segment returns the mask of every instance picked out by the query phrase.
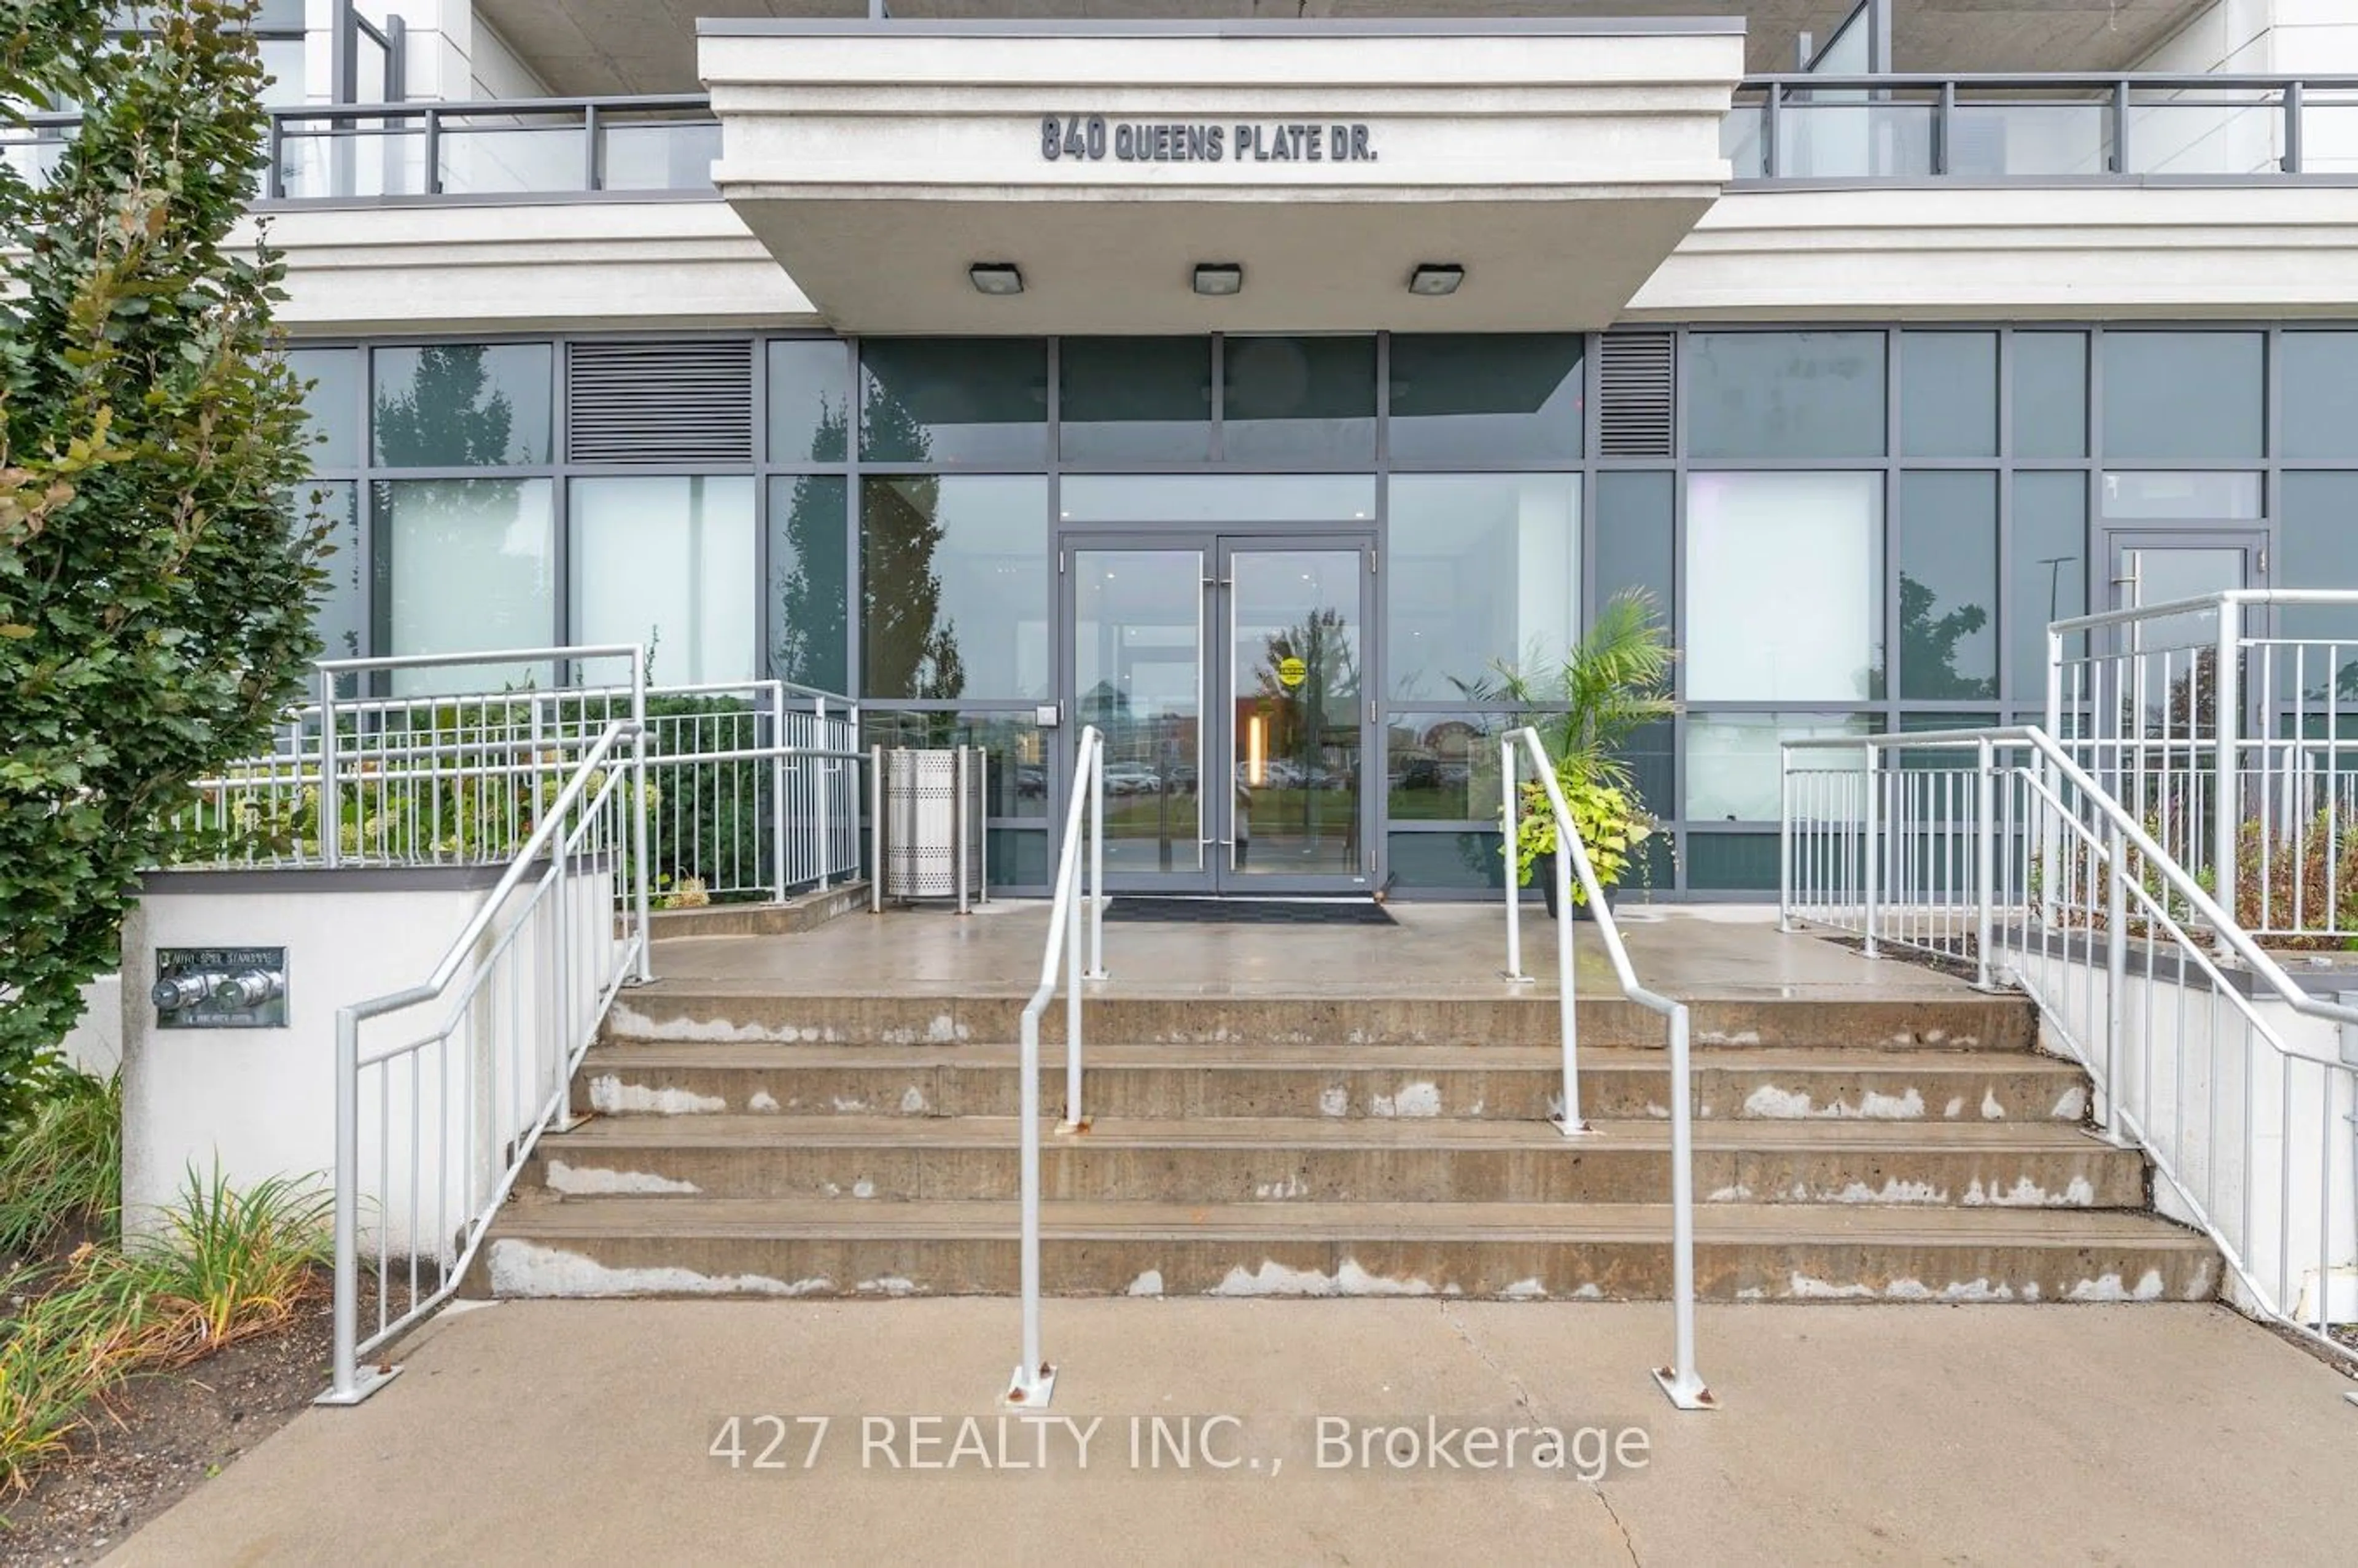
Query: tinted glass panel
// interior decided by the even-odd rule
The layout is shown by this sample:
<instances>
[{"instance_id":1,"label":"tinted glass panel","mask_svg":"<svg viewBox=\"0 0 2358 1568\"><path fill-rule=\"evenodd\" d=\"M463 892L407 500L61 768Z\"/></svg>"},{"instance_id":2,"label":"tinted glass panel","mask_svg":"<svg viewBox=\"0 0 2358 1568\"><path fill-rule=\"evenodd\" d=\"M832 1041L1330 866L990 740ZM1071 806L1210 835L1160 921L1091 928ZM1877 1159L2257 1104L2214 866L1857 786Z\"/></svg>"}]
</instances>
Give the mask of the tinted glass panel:
<instances>
[{"instance_id":1,"label":"tinted glass panel","mask_svg":"<svg viewBox=\"0 0 2358 1568\"><path fill-rule=\"evenodd\" d=\"M290 369L298 379L310 384L304 392L304 407L311 435L318 442L310 449L311 467L320 470L358 467L362 461L361 351L354 349L290 350L286 356Z\"/></svg>"},{"instance_id":2,"label":"tinted glass panel","mask_svg":"<svg viewBox=\"0 0 2358 1568\"><path fill-rule=\"evenodd\" d=\"M2176 460L2255 460L2264 455L2263 337L2255 332L2175 332L2109 331L2103 337L2104 456Z\"/></svg>"},{"instance_id":3,"label":"tinted glass panel","mask_svg":"<svg viewBox=\"0 0 2358 1568\"><path fill-rule=\"evenodd\" d=\"M568 486L570 639L581 644L639 643L649 647L648 679L658 686L750 680L756 671L754 481L747 476L579 478Z\"/></svg>"},{"instance_id":4,"label":"tinted glass panel","mask_svg":"<svg viewBox=\"0 0 2358 1568\"><path fill-rule=\"evenodd\" d=\"M1177 462L1206 460L1211 449L1212 358L1210 340L1184 338L1141 339L1067 338L1060 344L1060 449L1065 462Z\"/></svg>"},{"instance_id":5,"label":"tinted glass panel","mask_svg":"<svg viewBox=\"0 0 2358 1568\"><path fill-rule=\"evenodd\" d=\"M1487 889L1496 892L1503 887L1504 865L1498 831L1486 832L1395 832L1388 835L1388 870L1400 887L1463 890Z\"/></svg>"},{"instance_id":6,"label":"tinted glass panel","mask_svg":"<svg viewBox=\"0 0 2358 1568\"><path fill-rule=\"evenodd\" d=\"M1691 473L1687 514L1687 618L1682 631L1688 697L1696 700L1863 700L1879 695L1884 578L1881 561L1882 477L1879 473Z\"/></svg>"},{"instance_id":7,"label":"tinted glass panel","mask_svg":"<svg viewBox=\"0 0 2358 1568\"><path fill-rule=\"evenodd\" d=\"M297 514L308 525L327 527L330 552L322 564L330 578L318 600L313 625L322 640L319 658L330 660L365 656L369 650L366 589L368 567L361 549L356 482L349 481L312 481L297 487L292 501Z\"/></svg>"},{"instance_id":8,"label":"tinted glass panel","mask_svg":"<svg viewBox=\"0 0 2358 1568\"><path fill-rule=\"evenodd\" d=\"M928 463L1041 462L1046 456L1047 354L1044 341L1015 339L925 340L870 340L862 344L862 456L869 460Z\"/></svg>"},{"instance_id":9,"label":"tinted glass panel","mask_svg":"<svg viewBox=\"0 0 2358 1568\"><path fill-rule=\"evenodd\" d=\"M1901 334L1902 380L1902 454L1927 457L1995 457L1997 452L1997 341L1995 333L1910 332Z\"/></svg>"},{"instance_id":10,"label":"tinted glass panel","mask_svg":"<svg viewBox=\"0 0 2358 1568\"><path fill-rule=\"evenodd\" d=\"M1388 607L1388 654L1390 695L1396 699L1466 700L1498 681L1498 662L1520 663L1532 669L1554 668L1577 633L1580 619L1578 474L1503 475L1395 477L1390 483L1390 570L1383 574Z\"/></svg>"},{"instance_id":11,"label":"tinted glass panel","mask_svg":"<svg viewBox=\"0 0 2358 1568\"><path fill-rule=\"evenodd\" d=\"M2074 459L2087 456L2088 408L2088 362L2086 335L2076 332L2017 331L2011 337L2013 451L2016 457L2032 459Z\"/></svg>"},{"instance_id":12,"label":"tinted glass panel","mask_svg":"<svg viewBox=\"0 0 2358 1568\"><path fill-rule=\"evenodd\" d=\"M416 654L546 646L556 635L552 481L482 479L380 481L373 489L380 607L388 630L387 654ZM549 679L546 667L501 669L471 666L404 672L396 679L402 692L475 691Z\"/></svg>"},{"instance_id":13,"label":"tinted glass panel","mask_svg":"<svg viewBox=\"0 0 2358 1568\"><path fill-rule=\"evenodd\" d=\"M1900 492L1900 691L1902 697L1933 699L1991 699L1997 695L1996 646L1997 508L1996 475L1986 473L1913 472L1903 476Z\"/></svg>"},{"instance_id":14,"label":"tinted glass panel","mask_svg":"<svg viewBox=\"0 0 2358 1568\"><path fill-rule=\"evenodd\" d=\"M2358 332L2290 331L2280 337L2282 412L2279 430L2284 456L2293 459L2358 460Z\"/></svg>"},{"instance_id":15,"label":"tinted glass panel","mask_svg":"<svg viewBox=\"0 0 2358 1568\"><path fill-rule=\"evenodd\" d=\"M2282 557L2274 575L2277 581L2310 589L2358 589L2358 472L2288 472L2282 481L2283 515L2279 523ZM2278 609L2282 634L2288 637L2351 637L2358 621L2344 608L2288 605ZM2349 660L2358 649L2345 649L2341 656Z\"/></svg>"},{"instance_id":16,"label":"tinted glass panel","mask_svg":"<svg viewBox=\"0 0 2358 1568\"><path fill-rule=\"evenodd\" d=\"M1801 713L1747 713L1694 715L1688 723L1686 815L1697 821L1777 821L1780 811L1781 742L1787 740L1868 734L1872 727L1868 716ZM1796 771L1848 771L1861 764L1851 751L1828 751L1797 755ZM1705 881L1698 871L1690 877L1695 886L1722 885Z\"/></svg>"},{"instance_id":17,"label":"tinted glass panel","mask_svg":"<svg viewBox=\"0 0 2358 1568\"><path fill-rule=\"evenodd\" d=\"M1669 618L1673 603L1673 535L1674 476L1669 473L1606 471L1596 476L1595 571L1598 603L1627 588L1641 588L1650 594L1661 614Z\"/></svg>"},{"instance_id":18,"label":"tinted glass panel","mask_svg":"<svg viewBox=\"0 0 2358 1568\"><path fill-rule=\"evenodd\" d=\"M1584 400L1583 361L1585 340L1577 333L1538 336L1465 335L1393 337L1390 350L1389 441L1392 461L1462 464L1541 463L1578 459L1582 451Z\"/></svg>"},{"instance_id":19,"label":"tinted glass panel","mask_svg":"<svg viewBox=\"0 0 2358 1568\"><path fill-rule=\"evenodd\" d=\"M1388 812L1392 820L1495 821L1500 806L1498 735L1524 719L1501 714L1394 712L1387 719Z\"/></svg>"},{"instance_id":20,"label":"tinted glass panel","mask_svg":"<svg viewBox=\"0 0 2358 1568\"><path fill-rule=\"evenodd\" d=\"M2011 697L2034 706L2044 703L2047 676L2046 627L2050 621L2087 613L2086 478L2081 473L2020 473L2015 477L2008 573L2006 638Z\"/></svg>"},{"instance_id":21,"label":"tinted glass panel","mask_svg":"<svg viewBox=\"0 0 2358 1568\"><path fill-rule=\"evenodd\" d=\"M1886 447L1885 335L1878 332L1700 332L1690 335L1687 376L1690 456L1707 459L1869 457L1882 455Z\"/></svg>"},{"instance_id":22,"label":"tinted glass panel","mask_svg":"<svg viewBox=\"0 0 2358 1568\"><path fill-rule=\"evenodd\" d=\"M1044 478L991 476L874 479L864 481L862 502L862 687L870 697L940 699L961 697L1014 698L1049 696L1047 503Z\"/></svg>"},{"instance_id":23,"label":"tinted glass panel","mask_svg":"<svg viewBox=\"0 0 2358 1568\"><path fill-rule=\"evenodd\" d=\"M1375 453L1376 347L1373 338L1230 338L1224 342L1223 444L1229 461L1371 462Z\"/></svg>"},{"instance_id":24,"label":"tinted glass panel","mask_svg":"<svg viewBox=\"0 0 2358 1568\"><path fill-rule=\"evenodd\" d=\"M389 467L459 467L543 464L551 460L552 350L548 344L448 345L374 350L373 446L377 464Z\"/></svg>"},{"instance_id":25,"label":"tinted glass panel","mask_svg":"<svg viewBox=\"0 0 2358 1568\"><path fill-rule=\"evenodd\" d=\"M839 462L846 459L850 354L845 344L831 340L772 341L767 349L767 416L769 457L774 463Z\"/></svg>"},{"instance_id":26,"label":"tinted glass panel","mask_svg":"<svg viewBox=\"0 0 2358 1568\"><path fill-rule=\"evenodd\" d=\"M1059 488L1060 517L1068 522L1253 523L1368 521L1376 514L1376 481L1372 475L1066 475Z\"/></svg>"},{"instance_id":27,"label":"tinted glass panel","mask_svg":"<svg viewBox=\"0 0 2358 1568\"><path fill-rule=\"evenodd\" d=\"M768 526L770 676L835 692L848 692L847 608L849 584L847 506L848 481L838 475L806 475L771 479Z\"/></svg>"},{"instance_id":28,"label":"tinted glass panel","mask_svg":"<svg viewBox=\"0 0 2358 1568\"><path fill-rule=\"evenodd\" d=\"M1779 839L1776 834L1692 834L1687 840L1689 886L1723 892L1772 892L1779 886Z\"/></svg>"}]
</instances>

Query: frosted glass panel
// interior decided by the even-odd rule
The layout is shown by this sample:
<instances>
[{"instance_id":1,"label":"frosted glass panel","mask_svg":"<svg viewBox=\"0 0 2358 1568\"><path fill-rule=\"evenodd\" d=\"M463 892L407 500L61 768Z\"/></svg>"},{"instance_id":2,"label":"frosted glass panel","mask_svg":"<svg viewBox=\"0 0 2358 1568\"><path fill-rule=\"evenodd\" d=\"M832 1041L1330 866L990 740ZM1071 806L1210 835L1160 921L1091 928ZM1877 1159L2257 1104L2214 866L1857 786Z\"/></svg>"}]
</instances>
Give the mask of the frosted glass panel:
<instances>
[{"instance_id":1,"label":"frosted glass panel","mask_svg":"<svg viewBox=\"0 0 2358 1568\"><path fill-rule=\"evenodd\" d=\"M1470 476L1398 476L1391 481L1390 570L1387 573L1389 689L1396 700L1464 700L1475 695L1468 687L1496 682L1495 661L1520 661L1535 673L1558 667L1579 623L1579 477L1576 473Z\"/></svg>"},{"instance_id":2,"label":"frosted glass panel","mask_svg":"<svg viewBox=\"0 0 2358 1568\"><path fill-rule=\"evenodd\" d=\"M1691 701L1864 701L1878 694L1880 669L1882 480L1878 473L1695 473L1689 480L1687 546L1688 598L1683 629Z\"/></svg>"},{"instance_id":3,"label":"frosted glass panel","mask_svg":"<svg viewBox=\"0 0 2358 1568\"><path fill-rule=\"evenodd\" d=\"M668 686L749 680L755 675L756 564L753 482L750 476L610 478L576 481L570 489L572 641L583 643L637 643L650 645L649 681Z\"/></svg>"},{"instance_id":4,"label":"frosted glass panel","mask_svg":"<svg viewBox=\"0 0 2358 1568\"><path fill-rule=\"evenodd\" d=\"M1746 713L1693 717L1688 726L1686 816L1693 821L1776 821L1779 816L1782 741L1869 734L1869 717L1819 714ZM1844 749L1796 753L1796 768L1812 772L1862 770L1864 753Z\"/></svg>"},{"instance_id":5,"label":"frosted glass panel","mask_svg":"<svg viewBox=\"0 0 2358 1568\"><path fill-rule=\"evenodd\" d=\"M388 481L375 486L377 524L385 556L383 567L391 654L423 654L546 647L554 641L554 532L550 480ZM547 665L503 666L471 666L400 672L395 684L403 694L485 690L505 685L548 684Z\"/></svg>"}]
</instances>

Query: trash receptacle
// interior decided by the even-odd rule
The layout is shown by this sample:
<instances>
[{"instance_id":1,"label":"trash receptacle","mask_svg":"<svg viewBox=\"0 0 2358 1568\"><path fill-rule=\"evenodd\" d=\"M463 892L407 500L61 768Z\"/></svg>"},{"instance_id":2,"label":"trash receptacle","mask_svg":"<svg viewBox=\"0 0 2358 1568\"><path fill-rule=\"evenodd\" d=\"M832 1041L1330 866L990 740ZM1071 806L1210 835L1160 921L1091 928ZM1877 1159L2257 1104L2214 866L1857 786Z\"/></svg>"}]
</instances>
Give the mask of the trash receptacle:
<instances>
[{"instance_id":1,"label":"trash receptacle","mask_svg":"<svg viewBox=\"0 0 2358 1568\"><path fill-rule=\"evenodd\" d=\"M981 748L918 749L871 747L871 910L881 910L884 903L953 898L960 914L987 896L986 800L987 752Z\"/></svg>"}]
</instances>

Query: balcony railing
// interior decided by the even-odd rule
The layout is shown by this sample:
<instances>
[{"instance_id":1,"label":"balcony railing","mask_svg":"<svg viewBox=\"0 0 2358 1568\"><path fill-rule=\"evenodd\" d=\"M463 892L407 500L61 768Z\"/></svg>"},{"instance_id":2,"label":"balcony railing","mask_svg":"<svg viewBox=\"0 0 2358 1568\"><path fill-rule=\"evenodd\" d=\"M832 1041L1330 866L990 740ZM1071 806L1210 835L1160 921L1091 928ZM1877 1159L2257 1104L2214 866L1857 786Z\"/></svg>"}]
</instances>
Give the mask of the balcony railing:
<instances>
[{"instance_id":1,"label":"balcony railing","mask_svg":"<svg viewBox=\"0 0 2358 1568\"><path fill-rule=\"evenodd\" d=\"M1723 127L1723 146L1737 181L1894 182L2243 180L2358 173L2358 76L2293 78L2228 75L1889 75L1857 77L1781 75L1747 79Z\"/></svg>"},{"instance_id":2,"label":"balcony railing","mask_svg":"<svg viewBox=\"0 0 2358 1568\"><path fill-rule=\"evenodd\" d=\"M273 110L260 196L263 200L438 200L581 193L711 192L710 167L719 149L719 124L700 94L436 103L310 105ZM35 115L20 125L0 125L0 158L36 182L48 178L59 162L77 120L73 115Z\"/></svg>"}]
</instances>

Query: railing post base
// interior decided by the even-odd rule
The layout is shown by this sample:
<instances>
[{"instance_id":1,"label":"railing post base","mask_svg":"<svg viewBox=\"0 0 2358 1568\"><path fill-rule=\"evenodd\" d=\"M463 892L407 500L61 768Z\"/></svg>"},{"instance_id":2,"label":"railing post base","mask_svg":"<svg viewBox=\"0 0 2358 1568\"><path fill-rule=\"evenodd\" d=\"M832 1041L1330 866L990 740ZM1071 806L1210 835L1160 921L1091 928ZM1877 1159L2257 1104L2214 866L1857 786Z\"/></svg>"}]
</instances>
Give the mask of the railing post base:
<instances>
[{"instance_id":1,"label":"railing post base","mask_svg":"<svg viewBox=\"0 0 2358 1568\"><path fill-rule=\"evenodd\" d=\"M1053 1130L1053 1135L1060 1137L1073 1137L1084 1134L1089 1130L1091 1123L1087 1118L1060 1120Z\"/></svg>"},{"instance_id":2,"label":"railing post base","mask_svg":"<svg viewBox=\"0 0 2358 1568\"><path fill-rule=\"evenodd\" d=\"M1595 1136L1595 1129L1585 1121L1573 1122L1561 1116L1550 1118L1550 1123L1560 1134L1568 1139Z\"/></svg>"},{"instance_id":3,"label":"railing post base","mask_svg":"<svg viewBox=\"0 0 2358 1568\"><path fill-rule=\"evenodd\" d=\"M1010 1384L1001 1401L1004 1407L1027 1411L1044 1411L1050 1407L1056 1378L1056 1369L1053 1365L1042 1364L1036 1376L1027 1378L1024 1368L1019 1366L1012 1373Z\"/></svg>"},{"instance_id":4,"label":"railing post base","mask_svg":"<svg viewBox=\"0 0 2358 1568\"><path fill-rule=\"evenodd\" d=\"M398 1376L403 1368L397 1365L372 1365L356 1370L352 1385L349 1389L331 1388L311 1400L315 1406L349 1407L362 1403Z\"/></svg>"},{"instance_id":5,"label":"railing post base","mask_svg":"<svg viewBox=\"0 0 2358 1568\"><path fill-rule=\"evenodd\" d=\"M1650 1373L1658 1385L1675 1408L1683 1411L1714 1411L1718 1409L1717 1401L1694 1371L1659 1367Z\"/></svg>"}]
</instances>

